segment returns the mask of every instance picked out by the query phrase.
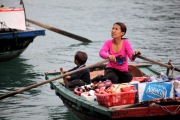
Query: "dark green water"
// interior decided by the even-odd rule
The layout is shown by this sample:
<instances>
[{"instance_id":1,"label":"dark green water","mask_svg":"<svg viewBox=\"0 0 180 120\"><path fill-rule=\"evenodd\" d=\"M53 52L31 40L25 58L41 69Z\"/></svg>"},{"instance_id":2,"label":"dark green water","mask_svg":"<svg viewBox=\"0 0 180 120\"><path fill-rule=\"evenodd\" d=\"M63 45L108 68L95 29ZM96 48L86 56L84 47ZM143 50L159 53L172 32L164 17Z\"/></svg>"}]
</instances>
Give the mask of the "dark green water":
<instances>
[{"instance_id":1,"label":"dark green water","mask_svg":"<svg viewBox=\"0 0 180 120\"><path fill-rule=\"evenodd\" d=\"M45 72L61 68L59 67L69 68L73 67L73 57L76 51L81 50L86 51L89 57L87 64L87 66L102 60L98 54L99 50L104 42L111 37L111 29L114 22L120 21L126 23L128 28L126 35L130 40L134 49L139 49L142 53L145 56L163 63L167 63L170 58L176 66L180 68L180 61L179 63L180 55L180 32L180 0L123 0L125 1L117 0L49 0L24 0L27 16L29 18L58 28L70 32L87 38L93 41L92 43L84 44L78 41L47 30L46 31L46 35L35 38L34 42L28 47L24 53L14 60L8 62L0 63L0 95L43 81L44 81L44 72ZM39 120L73 120L76 118L67 109L60 100L49 87L49 84L47 84L30 90L9 98L0 101L0 119L5 120L30 120L34 119ZM154 66L161 71L165 71L166 69L158 66ZM37 29L43 29L32 24L31 24L29 24ZM142 62L143 60L137 58L136 62ZM177 72L173 73L178 76Z\"/></svg>"}]
</instances>

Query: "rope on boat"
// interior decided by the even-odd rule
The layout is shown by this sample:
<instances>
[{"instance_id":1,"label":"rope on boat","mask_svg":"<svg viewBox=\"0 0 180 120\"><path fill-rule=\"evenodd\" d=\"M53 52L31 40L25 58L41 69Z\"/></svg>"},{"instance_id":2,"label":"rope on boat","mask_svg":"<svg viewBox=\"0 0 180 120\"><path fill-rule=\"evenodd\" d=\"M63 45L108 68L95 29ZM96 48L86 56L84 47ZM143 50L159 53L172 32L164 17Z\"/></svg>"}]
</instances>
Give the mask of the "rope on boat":
<instances>
[{"instance_id":1,"label":"rope on boat","mask_svg":"<svg viewBox=\"0 0 180 120\"><path fill-rule=\"evenodd\" d=\"M2 28L8 28L5 22L4 21L0 21L1 27Z\"/></svg>"},{"instance_id":2,"label":"rope on boat","mask_svg":"<svg viewBox=\"0 0 180 120\"><path fill-rule=\"evenodd\" d=\"M167 76L171 79L174 79L175 78L173 74L173 72L175 68L174 63L173 65L172 60L169 60L168 64L171 66L171 75L169 75Z\"/></svg>"},{"instance_id":3,"label":"rope on boat","mask_svg":"<svg viewBox=\"0 0 180 120\"><path fill-rule=\"evenodd\" d=\"M129 107L129 108L138 107L145 107L150 106L151 107L158 106L162 106L159 104L164 103L169 103L167 102L171 103L176 102L174 103L179 103L180 102L180 98L178 97L174 97L176 98L169 98L163 99L165 98L154 99L152 100L139 102L134 104L130 106Z\"/></svg>"},{"instance_id":4,"label":"rope on boat","mask_svg":"<svg viewBox=\"0 0 180 120\"><path fill-rule=\"evenodd\" d=\"M180 105L178 105L178 107L172 112L169 110L167 110L169 109L164 106L160 106L162 109L163 110L166 112L170 113L172 115L176 115L180 110Z\"/></svg>"}]
</instances>

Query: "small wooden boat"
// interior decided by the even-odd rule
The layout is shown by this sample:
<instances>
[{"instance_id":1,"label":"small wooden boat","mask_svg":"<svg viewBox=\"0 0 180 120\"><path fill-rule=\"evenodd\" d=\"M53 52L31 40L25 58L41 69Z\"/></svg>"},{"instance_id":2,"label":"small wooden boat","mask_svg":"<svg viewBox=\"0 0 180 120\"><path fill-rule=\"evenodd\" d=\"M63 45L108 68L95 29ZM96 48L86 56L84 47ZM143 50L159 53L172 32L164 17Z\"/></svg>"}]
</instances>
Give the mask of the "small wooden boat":
<instances>
[{"instance_id":1,"label":"small wooden boat","mask_svg":"<svg viewBox=\"0 0 180 120\"><path fill-rule=\"evenodd\" d=\"M149 100L139 101L138 102L136 98L134 104L125 104L107 107L101 105L96 101L88 100L83 97L76 94L74 92L67 89L61 84L62 79L59 79L59 80L51 82L50 83L51 88L55 90L55 94L60 97L66 107L76 115L79 119L84 120L107 120L114 119L112 120L121 119L144 119L170 119L175 120L179 119L180 115L180 98L174 96L170 98L160 98ZM156 70L149 64L132 64L134 65L129 65L129 68L134 77L140 76L153 75L160 75L160 72ZM101 74L104 68L104 64L103 66L101 66L90 69L91 73L91 77L93 77L99 74ZM60 75L60 72L57 70L54 71L45 73L45 79L48 80ZM136 97L138 96L137 94Z\"/></svg>"},{"instance_id":2,"label":"small wooden boat","mask_svg":"<svg viewBox=\"0 0 180 120\"><path fill-rule=\"evenodd\" d=\"M36 30L28 25L26 24L25 17L24 8L0 7L0 25L1 23L0 32L0 62L7 61L17 57L18 56L29 46L29 44L33 42L34 38L38 37L36 36L41 36L45 35L45 30Z\"/></svg>"}]
</instances>

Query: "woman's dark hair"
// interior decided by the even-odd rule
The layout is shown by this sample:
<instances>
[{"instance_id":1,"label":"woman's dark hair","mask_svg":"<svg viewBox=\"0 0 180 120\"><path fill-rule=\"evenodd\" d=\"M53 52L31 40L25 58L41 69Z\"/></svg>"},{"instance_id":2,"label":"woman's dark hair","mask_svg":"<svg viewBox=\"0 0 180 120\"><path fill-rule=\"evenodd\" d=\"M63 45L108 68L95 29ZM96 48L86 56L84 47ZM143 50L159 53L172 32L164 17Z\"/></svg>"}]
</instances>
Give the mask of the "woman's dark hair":
<instances>
[{"instance_id":1,"label":"woman's dark hair","mask_svg":"<svg viewBox=\"0 0 180 120\"><path fill-rule=\"evenodd\" d=\"M119 25L122 32L124 32L124 36L126 33L127 29L125 24L120 22L115 22L117 23L113 23Z\"/></svg>"},{"instance_id":2,"label":"woman's dark hair","mask_svg":"<svg viewBox=\"0 0 180 120\"><path fill-rule=\"evenodd\" d=\"M81 65L85 64L88 58L88 57L86 53L81 51L77 51L75 55L75 60L77 60Z\"/></svg>"}]
</instances>

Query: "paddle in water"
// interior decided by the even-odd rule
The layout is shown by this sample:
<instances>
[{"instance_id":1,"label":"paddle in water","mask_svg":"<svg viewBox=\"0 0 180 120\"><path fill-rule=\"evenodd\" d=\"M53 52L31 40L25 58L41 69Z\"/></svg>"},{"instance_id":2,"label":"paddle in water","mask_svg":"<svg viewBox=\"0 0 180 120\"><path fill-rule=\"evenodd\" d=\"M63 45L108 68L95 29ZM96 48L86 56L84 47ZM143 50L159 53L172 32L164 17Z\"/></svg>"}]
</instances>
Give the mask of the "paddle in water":
<instances>
[{"instance_id":1,"label":"paddle in water","mask_svg":"<svg viewBox=\"0 0 180 120\"><path fill-rule=\"evenodd\" d=\"M48 83L59 79L64 77L65 76L73 74L90 68L96 67L103 64L104 63L108 62L110 60L107 59L102 61L101 61L91 65L84 67L78 69L70 72L68 72L64 74L48 80L46 80L42 82L35 84L29 86L24 88L19 89L10 93L6 94L2 96L0 96L0 100L1 100L8 97L15 95L24 91L26 91L39 86L43 85Z\"/></svg>"}]
</instances>

